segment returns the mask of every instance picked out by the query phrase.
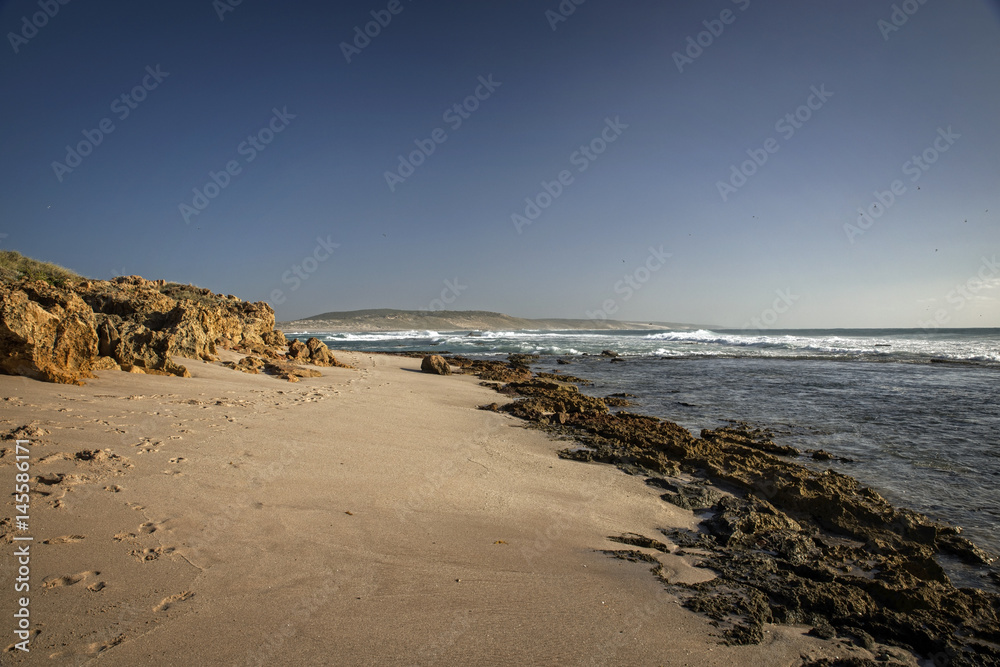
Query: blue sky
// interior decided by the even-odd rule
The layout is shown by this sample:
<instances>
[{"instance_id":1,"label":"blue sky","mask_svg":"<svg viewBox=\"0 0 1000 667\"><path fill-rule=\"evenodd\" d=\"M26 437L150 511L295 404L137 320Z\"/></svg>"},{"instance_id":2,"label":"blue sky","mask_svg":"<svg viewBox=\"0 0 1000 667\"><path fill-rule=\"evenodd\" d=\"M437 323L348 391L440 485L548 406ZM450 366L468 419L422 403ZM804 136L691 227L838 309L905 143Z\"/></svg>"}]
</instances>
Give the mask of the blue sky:
<instances>
[{"instance_id":1,"label":"blue sky","mask_svg":"<svg viewBox=\"0 0 1000 667\"><path fill-rule=\"evenodd\" d=\"M804 2L799 1L583 2L430 3L421 0L275 3L190 0L160 3L20 1L0 2L0 70L2 143L0 247L68 266L95 279L130 273L182 282L273 304L280 320L326 311L381 307L495 310L528 317L593 317L698 322L739 328L755 320L774 327L1000 326L1000 80L1000 10L995 2L967 0Z\"/></svg>"}]
</instances>

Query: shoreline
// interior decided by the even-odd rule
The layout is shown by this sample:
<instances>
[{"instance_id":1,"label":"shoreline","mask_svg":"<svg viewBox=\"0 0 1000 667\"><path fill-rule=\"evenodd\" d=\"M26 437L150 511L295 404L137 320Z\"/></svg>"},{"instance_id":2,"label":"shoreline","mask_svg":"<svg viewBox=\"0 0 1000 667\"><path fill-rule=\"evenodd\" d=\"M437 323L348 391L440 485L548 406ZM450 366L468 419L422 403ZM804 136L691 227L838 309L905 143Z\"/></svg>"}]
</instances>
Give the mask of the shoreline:
<instances>
[{"instance_id":1,"label":"shoreline","mask_svg":"<svg viewBox=\"0 0 1000 667\"><path fill-rule=\"evenodd\" d=\"M487 409L511 413L552 434L577 440L577 446L559 451L564 459L611 464L667 492L660 499L700 513L699 531L661 530L668 543L644 535L624 534L614 540L664 553L683 553L692 546L719 578L696 586L671 581L647 551L623 550L607 552L623 559L653 563L652 573L671 590L686 596L685 605L723 623L728 642L761 642L764 621L813 622L813 633L827 638L845 636L866 647L875 639L913 649L926 658L956 665L1000 664L1000 597L995 592L955 588L939 561L958 559L987 573L994 583L1000 583L993 557L960 535L960 530L906 509L897 509L875 492L850 477L829 470L818 472L792 462L801 452L771 441L771 432L740 423L701 432L700 439L671 422L622 411L611 414L607 408L623 404L578 391L590 381L554 373L538 373L532 379L491 377L503 365L458 357L452 362L492 380L511 383L495 389L518 397L516 402ZM538 355L510 355L511 369L526 369Z\"/></svg>"},{"instance_id":2,"label":"shoreline","mask_svg":"<svg viewBox=\"0 0 1000 667\"><path fill-rule=\"evenodd\" d=\"M322 663L334 654L342 664L486 663L502 654L508 661L589 664L796 665L834 655L873 655L864 649L807 635L808 625L765 625L765 642L755 646L725 646L709 619L687 610L648 573L648 562L630 563L604 554L622 546L606 537L695 527L695 514L659 500L661 491L609 466L583 466L556 455L565 445L509 416L475 409L498 398L473 377L444 378L418 372L419 360L380 355L337 353L356 369L329 368L292 386L268 376L237 373L214 363L189 363L191 379L102 371L83 387L47 384L20 377L0 376L5 402L2 429L7 436L23 427L33 446L32 474L45 477L32 485L32 618L41 633L32 637L32 654L6 653L12 664L32 664L40 655L63 664L131 664L155 659L159 664L188 664L191 653L219 664ZM706 574L689 556L645 550L679 581L696 582ZM14 473L9 454L0 459L0 475ZM0 611L10 619L8 596Z\"/></svg>"}]
</instances>

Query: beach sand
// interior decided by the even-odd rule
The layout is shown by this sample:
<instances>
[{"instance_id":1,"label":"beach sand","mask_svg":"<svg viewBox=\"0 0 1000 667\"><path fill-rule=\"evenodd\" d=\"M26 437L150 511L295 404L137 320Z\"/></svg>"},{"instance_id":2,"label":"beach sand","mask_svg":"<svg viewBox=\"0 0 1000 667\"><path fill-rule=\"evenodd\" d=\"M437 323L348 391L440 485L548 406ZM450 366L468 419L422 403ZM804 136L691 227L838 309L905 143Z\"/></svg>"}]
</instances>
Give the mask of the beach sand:
<instances>
[{"instance_id":1,"label":"beach sand","mask_svg":"<svg viewBox=\"0 0 1000 667\"><path fill-rule=\"evenodd\" d=\"M562 460L555 453L566 445L508 415L475 409L502 398L472 377L420 374L418 359L338 352L354 369L322 368L323 376L293 384L185 359L191 379L105 371L82 387L49 384L0 375L0 433L29 425L32 476L46 476L34 486L28 532L4 528L0 606L5 646L14 644L14 535L32 535L30 611L34 630L29 654L7 648L3 664L198 665L798 665L813 658L870 654L844 643L807 636L808 626L768 626L762 646L725 646L708 619L685 609L649 572L650 563L631 563L600 552L623 547L606 537L627 532L662 538L659 528L696 526L694 514L659 500L658 491L610 466ZM712 575L678 555L656 554L674 580L697 581ZM3 517L13 516L13 440L5 440L0 475L6 498Z\"/></svg>"}]
</instances>

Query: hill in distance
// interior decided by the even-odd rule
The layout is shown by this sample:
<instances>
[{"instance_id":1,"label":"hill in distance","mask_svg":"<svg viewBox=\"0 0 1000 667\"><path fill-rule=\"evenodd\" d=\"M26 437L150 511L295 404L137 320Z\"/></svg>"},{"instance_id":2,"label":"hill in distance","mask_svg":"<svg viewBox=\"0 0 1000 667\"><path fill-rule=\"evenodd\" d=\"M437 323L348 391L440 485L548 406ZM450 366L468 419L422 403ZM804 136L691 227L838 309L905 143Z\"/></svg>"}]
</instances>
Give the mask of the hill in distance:
<instances>
[{"instance_id":1,"label":"hill in distance","mask_svg":"<svg viewBox=\"0 0 1000 667\"><path fill-rule=\"evenodd\" d=\"M363 310L321 313L304 319L277 323L278 328L286 332L297 331L303 332L318 331L342 332L400 331L413 330L450 331L557 330L592 329L615 330L663 329L693 330L701 327L695 325L664 322L634 322L613 320L552 318L542 319L527 319L489 311L423 311L384 309Z\"/></svg>"}]
</instances>

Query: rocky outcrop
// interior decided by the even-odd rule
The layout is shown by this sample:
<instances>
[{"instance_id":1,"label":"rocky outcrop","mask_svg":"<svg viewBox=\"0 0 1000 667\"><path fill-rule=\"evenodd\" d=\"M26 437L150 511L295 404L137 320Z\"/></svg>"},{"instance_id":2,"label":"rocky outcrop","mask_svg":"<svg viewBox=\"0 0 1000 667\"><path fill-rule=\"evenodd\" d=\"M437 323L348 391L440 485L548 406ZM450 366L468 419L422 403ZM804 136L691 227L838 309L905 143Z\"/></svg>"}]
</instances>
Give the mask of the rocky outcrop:
<instances>
[{"instance_id":1,"label":"rocky outcrop","mask_svg":"<svg viewBox=\"0 0 1000 667\"><path fill-rule=\"evenodd\" d=\"M286 359L304 362L308 361L309 357L309 348L303 343L297 339L289 342L286 354Z\"/></svg>"},{"instance_id":2,"label":"rocky outcrop","mask_svg":"<svg viewBox=\"0 0 1000 667\"><path fill-rule=\"evenodd\" d=\"M171 355L177 353L172 350L171 339L168 333L152 330L133 322L121 322L117 328L112 325L103 328L113 336L109 340L108 357L114 359L121 369L128 372L141 372L149 374L172 375L191 377L186 368L172 361ZM106 320L101 326L107 324Z\"/></svg>"},{"instance_id":3,"label":"rocky outcrop","mask_svg":"<svg viewBox=\"0 0 1000 667\"><path fill-rule=\"evenodd\" d=\"M260 358L251 356L247 356L236 362L222 362L228 368L250 374L259 374L262 369L266 366L267 362Z\"/></svg>"},{"instance_id":4,"label":"rocky outcrop","mask_svg":"<svg viewBox=\"0 0 1000 667\"><path fill-rule=\"evenodd\" d=\"M76 383L93 376L91 371L115 368L133 372L188 376L187 369L172 360L173 356L214 361L220 348L276 358L275 348L286 345L285 335L274 329L274 311L265 303L246 303L233 296L216 295L205 289L128 276L108 281L76 281L57 287L41 281L0 284L0 372L55 382Z\"/></svg>"},{"instance_id":5,"label":"rocky outcrop","mask_svg":"<svg viewBox=\"0 0 1000 667\"><path fill-rule=\"evenodd\" d=\"M148 280L135 276L127 276L108 281L83 282L73 288L93 310L99 322L110 321L115 327L124 322L132 322L152 331L169 334L171 355L214 361L218 348L274 356L273 348L285 345L284 335L274 329L274 312L266 303L247 303L233 296L216 295L206 289Z\"/></svg>"},{"instance_id":6,"label":"rocky outcrop","mask_svg":"<svg viewBox=\"0 0 1000 667\"><path fill-rule=\"evenodd\" d=\"M542 421L547 421L551 418L561 423L566 423L572 414L604 414L609 411L603 399L580 394L576 385L566 382L541 378L535 378L526 381L508 383L505 387L519 395L529 397L506 405L501 409L523 419Z\"/></svg>"},{"instance_id":7,"label":"rocky outcrop","mask_svg":"<svg viewBox=\"0 0 1000 667\"><path fill-rule=\"evenodd\" d=\"M441 375L451 375L451 368L447 361L442 357L438 355L426 355L421 362L421 369L423 372Z\"/></svg>"},{"instance_id":8,"label":"rocky outcrop","mask_svg":"<svg viewBox=\"0 0 1000 667\"><path fill-rule=\"evenodd\" d=\"M461 368L463 373L469 373L477 376L482 380L489 382L500 382L505 383L526 381L532 377L532 371L522 362L526 362L524 358L532 355L508 355L514 360L509 363L490 360L474 360L458 355L448 356L449 364Z\"/></svg>"},{"instance_id":9,"label":"rocky outcrop","mask_svg":"<svg viewBox=\"0 0 1000 667\"><path fill-rule=\"evenodd\" d=\"M286 358L299 363L307 363L323 367L336 367L351 368L350 366L338 362L326 344L312 336L304 343L296 339L289 343Z\"/></svg>"},{"instance_id":10,"label":"rocky outcrop","mask_svg":"<svg viewBox=\"0 0 1000 667\"><path fill-rule=\"evenodd\" d=\"M264 363L264 372L270 375L293 382L298 382L300 378L321 377L322 373L314 369L308 368L289 362L274 361Z\"/></svg>"},{"instance_id":11,"label":"rocky outcrop","mask_svg":"<svg viewBox=\"0 0 1000 667\"><path fill-rule=\"evenodd\" d=\"M81 385L83 379L93 377L92 372L98 356L98 340L94 313L81 298L72 292L54 287L42 282L35 282L16 287L0 284L0 373L26 376L45 381Z\"/></svg>"},{"instance_id":12,"label":"rocky outcrop","mask_svg":"<svg viewBox=\"0 0 1000 667\"><path fill-rule=\"evenodd\" d=\"M327 345L315 337L311 337L306 341L306 345L309 352L309 361L314 365L326 367L330 367L341 366L341 364L337 361Z\"/></svg>"}]
</instances>

